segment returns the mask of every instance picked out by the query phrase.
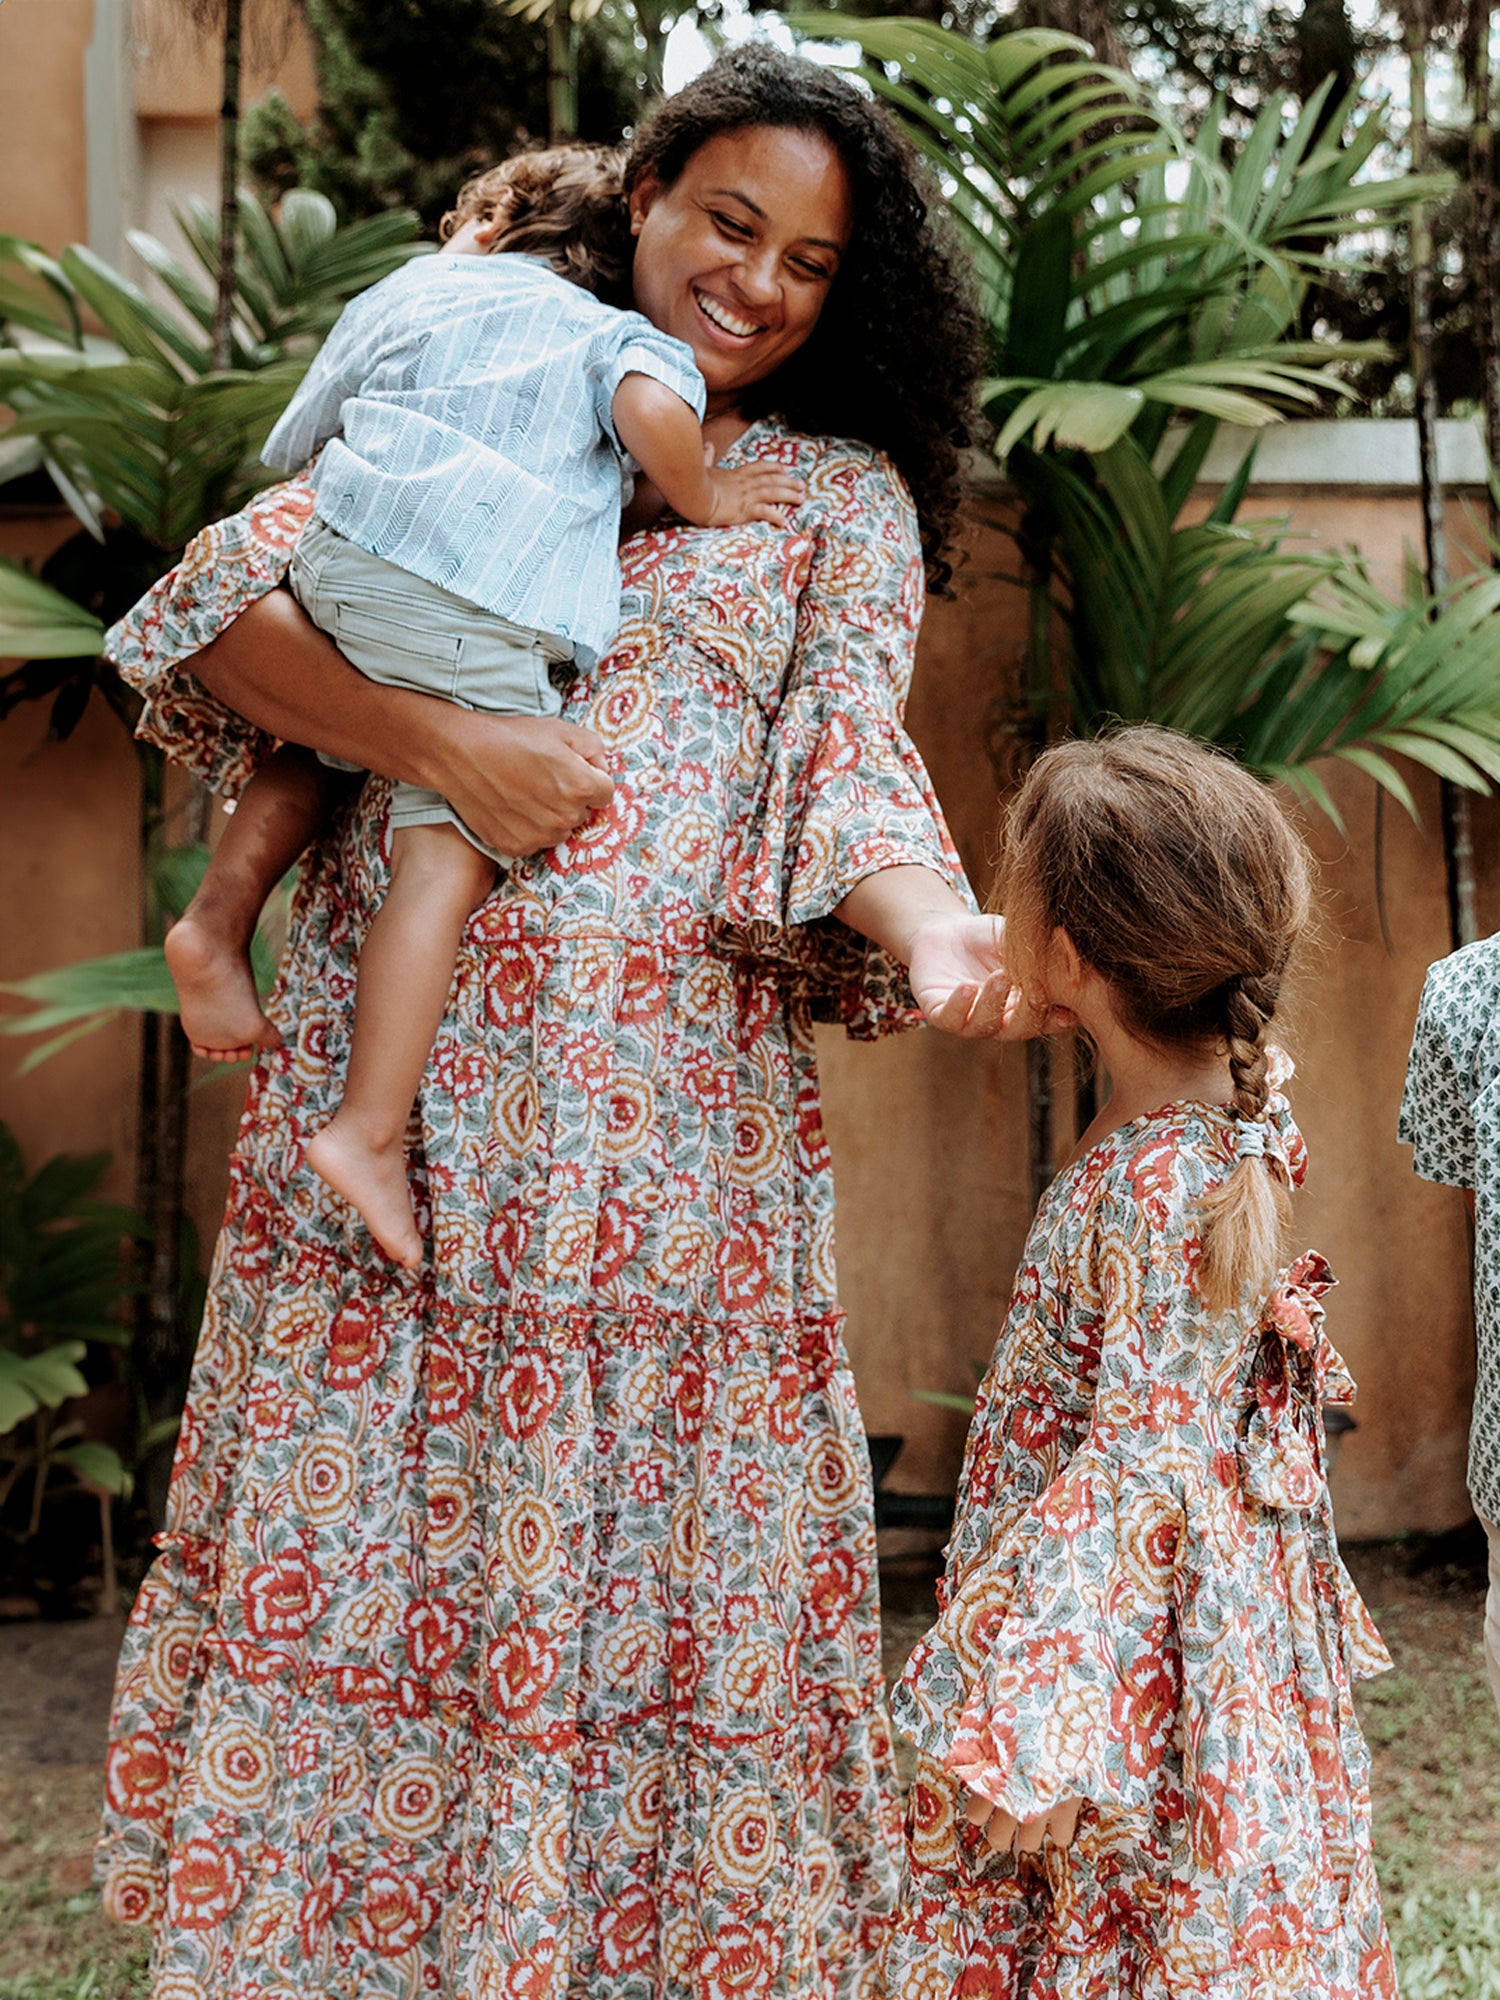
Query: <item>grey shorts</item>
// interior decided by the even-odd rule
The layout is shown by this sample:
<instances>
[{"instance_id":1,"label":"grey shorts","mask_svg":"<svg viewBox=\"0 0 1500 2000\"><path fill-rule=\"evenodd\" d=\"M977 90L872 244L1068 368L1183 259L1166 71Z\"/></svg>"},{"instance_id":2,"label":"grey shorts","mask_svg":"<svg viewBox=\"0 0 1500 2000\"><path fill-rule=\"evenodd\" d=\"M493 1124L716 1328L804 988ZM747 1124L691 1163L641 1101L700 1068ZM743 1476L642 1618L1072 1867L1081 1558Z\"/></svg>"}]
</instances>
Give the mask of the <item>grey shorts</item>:
<instances>
[{"instance_id":1,"label":"grey shorts","mask_svg":"<svg viewBox=\"0 0 1500 2000\"><path fill-rule=\"evenodd\" d=\"M295 549L288 575L291 590L314 623L334 640L353 666L373 681L437 696L467 708L496 714L555 715L562 702L557 683L571 659L571 649L559 639L513 624L361 548L314 517ZM391 828L452 823L477 847L505 867L512 861L479 841L439 792L399 782L392 787ZM330 757L323 760L340 768L354 768Z\"/></svg>"}]
</instances>

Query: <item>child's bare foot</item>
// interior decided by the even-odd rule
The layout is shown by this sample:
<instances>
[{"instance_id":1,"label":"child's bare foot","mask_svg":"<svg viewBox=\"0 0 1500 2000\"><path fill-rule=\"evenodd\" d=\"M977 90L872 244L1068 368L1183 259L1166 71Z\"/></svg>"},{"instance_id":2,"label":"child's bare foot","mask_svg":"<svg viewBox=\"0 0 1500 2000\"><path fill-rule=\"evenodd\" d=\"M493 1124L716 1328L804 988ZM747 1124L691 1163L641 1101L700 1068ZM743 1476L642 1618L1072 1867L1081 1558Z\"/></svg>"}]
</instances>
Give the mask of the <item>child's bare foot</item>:
<instances>
[{"instance_id":1,"label":"child's bare foot","mask_svg":"<svg viewBox=\"0 0 1500 2000\"><path fill-rule=\"evenodd\" d=\"M181 1025L196 1054L221 1061L248 1060L258 1050L278 1046L282 1037L262 1010L248 955L189 911L171 928L164 943L165 958L178 994Z\"/></svg>"},{"instance_id":2,"label":"child's bare foot","mask_svg":"<svg viewBox=\"0 0 1500 2000\"><path fill-rule=\"evenodd\" d=\"M341 1128L337 1117L308 1143L307 1158L314 1171L357 1209L381 1249L404 1269L416 1269L422 1259L422 1245L410 1200L403 1146L399 1140L392 1149L375 1149Z\"/></svg>"}]
</instances>

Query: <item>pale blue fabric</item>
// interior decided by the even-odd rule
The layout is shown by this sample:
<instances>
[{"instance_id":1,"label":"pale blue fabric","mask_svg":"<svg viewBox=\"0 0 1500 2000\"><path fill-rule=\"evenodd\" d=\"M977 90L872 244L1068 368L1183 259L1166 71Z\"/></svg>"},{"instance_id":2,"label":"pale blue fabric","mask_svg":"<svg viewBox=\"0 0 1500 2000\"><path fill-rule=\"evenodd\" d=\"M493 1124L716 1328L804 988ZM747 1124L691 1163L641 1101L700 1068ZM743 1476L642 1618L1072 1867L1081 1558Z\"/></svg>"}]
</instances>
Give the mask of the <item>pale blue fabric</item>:
<instances>
[{"instance_id":1,"label":"pale blue fabric","mask_svg":"<svg viewBox=\"0 0 1500 2000\"><path fill-rule=\"evenodd\" d=\"M610 415L614 393L627 372L647 374L679 395L701 419L706 392L690 349L635 313L613 309L531 257L443 253L414 260L354 300L344 311L264 448L267 465L293 471L324 446L313 475L318 516L352 543L484 609L564 641L582 669L591 667L612 638L619 616L618 526L631 475Z\"/></svg>"}]
</instances>

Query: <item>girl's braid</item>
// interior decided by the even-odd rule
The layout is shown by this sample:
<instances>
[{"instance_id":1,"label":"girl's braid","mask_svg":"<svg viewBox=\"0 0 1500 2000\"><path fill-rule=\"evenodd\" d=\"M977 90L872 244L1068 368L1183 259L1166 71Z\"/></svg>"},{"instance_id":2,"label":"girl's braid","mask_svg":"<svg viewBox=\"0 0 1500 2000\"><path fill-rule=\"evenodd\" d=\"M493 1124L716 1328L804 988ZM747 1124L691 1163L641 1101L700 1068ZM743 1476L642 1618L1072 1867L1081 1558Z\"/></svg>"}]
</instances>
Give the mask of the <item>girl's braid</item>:
<instances>
[{"instance_id":1,"label":"girl's braid","mask_svg":"<svg viewBox=\"0 0 1500 2000\"><path fill-rule=\"evenodd\" d=\"M1245 1119L1260 1119L1265 1112L1269 1096L1268 1059L1262 1040L1265 1026L1275 1012L1281 979L1269 973L1235 975L1228 983L1225 1013L1225 1031L1236 1112Z\"/></svg>"}]
</instances>

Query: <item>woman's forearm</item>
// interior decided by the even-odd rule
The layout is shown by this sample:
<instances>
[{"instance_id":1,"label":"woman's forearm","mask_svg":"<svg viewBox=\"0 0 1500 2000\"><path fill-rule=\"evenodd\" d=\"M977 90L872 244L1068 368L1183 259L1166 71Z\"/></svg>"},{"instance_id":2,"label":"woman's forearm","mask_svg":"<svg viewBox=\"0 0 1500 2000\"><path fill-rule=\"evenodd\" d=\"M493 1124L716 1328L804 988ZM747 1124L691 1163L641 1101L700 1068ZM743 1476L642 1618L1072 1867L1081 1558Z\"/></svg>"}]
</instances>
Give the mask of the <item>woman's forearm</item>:
<instances>
[{"instance_id":1,"label":"woman's forearm","mask_svg":"<svg viewBox=\"0 0 1500 2000\"><path fill-rule=\"evenodd\" d=\"M360 674L286 591L274 591L250 606L192 661L192 673L218 700L266 732L405 782L442 789L434 774L441 760L445 703L409 690L380 685Z\"/></svg>"},{"instance_id":2,"label":"woman's forearm","mask_svg":"<svg viewBox=\"0 0 1500 2000\"><path fill-rule=\"evenodd\" d=\"M880 946L906 966L911 963L914 940L922 925L937 919L965 918L970 913L942 876L922 866L905 865L883 870L865 878L835 907L833 914Z\"/></svg>"},{"instance_id":3,"label":"woman's forearm","mask_svg":"<svg viewBox=\"0 0 1500 2000\"><path fill-rule=\"evenodd\" d=\"M192 661L192 671L210 693L260 729L389 777L439 791L481 838L504 853L527 854L558 843L609 802L613 793L601 740L591 731L552 717L481 715L432 696L375 683L359 673L286 592L274 591L252 605Z\"/></svg>"}]
</instances>

